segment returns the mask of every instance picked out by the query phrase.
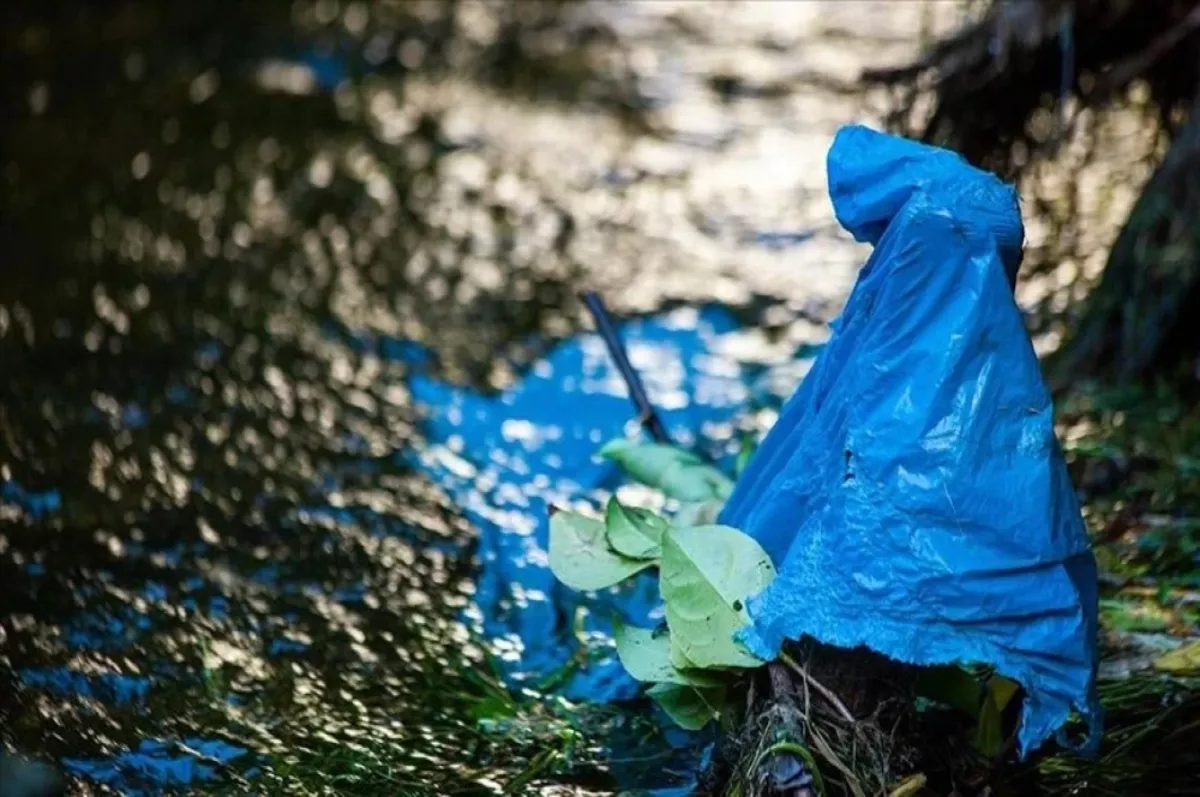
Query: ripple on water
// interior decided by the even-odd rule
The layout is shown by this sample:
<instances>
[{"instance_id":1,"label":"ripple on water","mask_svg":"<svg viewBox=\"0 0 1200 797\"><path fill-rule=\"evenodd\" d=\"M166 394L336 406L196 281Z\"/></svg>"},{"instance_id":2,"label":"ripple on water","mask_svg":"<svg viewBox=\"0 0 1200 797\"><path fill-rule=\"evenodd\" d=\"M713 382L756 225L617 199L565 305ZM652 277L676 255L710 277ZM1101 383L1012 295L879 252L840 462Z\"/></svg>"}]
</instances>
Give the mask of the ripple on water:
<instances>
[{"instance_id":1,"label":"ripple on water","mask_svg":"<svg viewBox=\"0 0 1200 797\"><path fill-rule=\"evenodd\" d=\"M734 454L739 429L760 427L803 370L771 368L819 345L862 250L833 230L821 166L828 137L859 110L816 79L834 48L844 60L903 56L920 19L914 4L875 3L871 12L887 41L827 41L835 3L770 4L771 14L704 3L482 5L429 3L141 4L102 18L81 0L13 11L5 129L6 267L0 294L0 692L0 742L58 761L76 783L147 795L168 787L295 793L476 793L550 777L583 794L694 767L694 738L660 732L651 713L581 700L634 694L611 654L585 662L575 633L603 640L611 610L649 621L656 591L650 580L585 603L554 583L545 567L545 502L595 499L621 485L589 453L628 427L630 410L601 345L587 335L555 349L582 328L576 289L596 286L624 314L680 308L627 326L632 356L677 437L718 457Z\"/></svg>"}]
</instances>

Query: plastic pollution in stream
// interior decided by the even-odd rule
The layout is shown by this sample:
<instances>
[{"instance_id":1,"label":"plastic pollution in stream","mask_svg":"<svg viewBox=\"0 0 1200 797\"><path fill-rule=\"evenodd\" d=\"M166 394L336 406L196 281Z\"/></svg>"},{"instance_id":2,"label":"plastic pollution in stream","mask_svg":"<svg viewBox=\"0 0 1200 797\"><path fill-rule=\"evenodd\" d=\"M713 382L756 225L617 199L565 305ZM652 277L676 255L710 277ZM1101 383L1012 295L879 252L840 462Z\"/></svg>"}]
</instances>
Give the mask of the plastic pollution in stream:
<instances>
[{"instance_id":1,"label":"plastic pollution in stream","mask_svg":"<svg viewBox=\"0 0 1200 797\"><path fill-rule=\"evenodd\" d=\"M1012 292L1024 238L1016 191L953 153L852 126L839 132L828 155L830 193L838 220L859 240L875 245L826 347L739 479L720 521L753 535L776 562L780 577L748 606L754 624L743 631L742 641L759 656L772 659L785 640L808 636L837 647L867 646L900 661L924 665L958 662L990 665L1026 689L1019 735L1020 751L1027 754L1063 727L1074 710L1088 721L1087 751L1098 743L1101 715L1096 692L1098 587L1095 564L1076 496L1054 433L1052 402Z\"/></svg>"}]
</instances>

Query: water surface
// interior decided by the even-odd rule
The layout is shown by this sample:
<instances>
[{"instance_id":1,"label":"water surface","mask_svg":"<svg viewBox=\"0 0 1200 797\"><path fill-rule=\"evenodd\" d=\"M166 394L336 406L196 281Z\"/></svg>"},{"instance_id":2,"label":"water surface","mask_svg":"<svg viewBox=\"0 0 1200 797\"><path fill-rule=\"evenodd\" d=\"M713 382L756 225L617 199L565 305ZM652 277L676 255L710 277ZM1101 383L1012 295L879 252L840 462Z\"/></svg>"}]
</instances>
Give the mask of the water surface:
<instances>
[{"instance_id":1,"label":"water surface","mask_svg":"<svg viewBox=\"0 0 1200 797\"><path fill-rule=\"evenodd\" d=\"M753 368L787 361L803 344L820 342L863 253L835 229L824 191L824 150L839 124L873 119L848 92L859 67L911 54L931 17L920 3L451 3L27 2L4 10L3 257L0 315L0 742L62 765L75 792L157 793L170 788L279 793L446 794L502 791L577 794L686 783L691 752L674 753L647 710L574 704L550 695L576 674L523 679L520 643L488 631L548 597L498 592L480 544L520 528L484 512L497 488L451 482L447 454L482 456L480 420L442 417L452 395L480 401L539 375L530 366L587 325L574 293L592 286L625 316L679 309L665 323L685 336L653 339L639 356L680 429L718 454L736 444L736 428L769 424L770 411L742 416ZM551 604L561 658L580 665L575 620ZM803 370L773 372L767 392L785 393ZM487 433L507 434L494 412Z\"/></svg>"}]
</instances>

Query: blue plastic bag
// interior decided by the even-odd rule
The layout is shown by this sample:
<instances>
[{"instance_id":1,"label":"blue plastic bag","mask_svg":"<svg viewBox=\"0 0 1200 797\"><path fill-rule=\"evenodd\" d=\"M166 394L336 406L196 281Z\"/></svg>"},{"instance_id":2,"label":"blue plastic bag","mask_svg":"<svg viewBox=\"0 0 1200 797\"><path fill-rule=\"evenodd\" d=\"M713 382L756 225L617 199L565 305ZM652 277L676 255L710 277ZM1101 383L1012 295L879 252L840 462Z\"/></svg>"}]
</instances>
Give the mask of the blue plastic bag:
<instances>
[{"instance_id":1,"label":"blue plastic bag","mask_svg":"<svg viewBox=\"0 0 1200 797\"><path fill-rule=\"evenodd\" d=\"M830 193L839 222L858 239L875 245L825 349L744 472L720 519L756 537L777 563L779 578L748 606L753 622L741 639L755 654L772 659L785 640L808 636L840 648L862 645L912 664L986 663L1027 689L1018 737L1022 756L1040 745L1077 711L1089 722L1088 750L1099 741L1100 714L1095 685L1097 654L1097 575L1080 509L1054 434L1052 404L1012 291L1021 255L1023 231L1016 192L952 153L854 126L839 131L827 159Z\"/></svg>"}]
</instances>

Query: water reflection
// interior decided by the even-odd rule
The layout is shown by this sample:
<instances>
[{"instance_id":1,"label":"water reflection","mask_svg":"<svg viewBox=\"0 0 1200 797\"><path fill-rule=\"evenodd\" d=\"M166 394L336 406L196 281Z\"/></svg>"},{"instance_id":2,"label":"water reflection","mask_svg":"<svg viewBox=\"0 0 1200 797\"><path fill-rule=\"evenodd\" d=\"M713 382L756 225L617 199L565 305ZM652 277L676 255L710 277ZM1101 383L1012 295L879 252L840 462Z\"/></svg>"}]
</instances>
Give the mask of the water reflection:
<instances>
[{"instance_id":1,"label":"water reflection","mask_svg":"<svg viewBox=\"0 0 1200 797\"><path fill-rule=\"evenodd\" d=\"M818 4L777 5L786 24L752 9L732 23L715 4L496 4L421 2L169 3L59 1L5 7L1 200L5 263L0 315L0 741L60 761L75 781L135 794L212 778L219 786L301 793L469 793L557 775L590 788L687 766L603 749L605 738L644 748L659 731L640 714L581 707L501 684L538 685L576 660L574 602L544 578L514 590L511 568L537 558L539 500L613 486L588 463L583 444L621 429L626 410L593 340L528 368L581 325L573 294L584 284L603 289L619 310L652 310L671 302L732 304L736 319L686 310L630 332L649 341L634 350L677 428L721 450L746 399L747 365L782 361L819 331L852 276L857 247L830 234L819 164L829 132L850 113L804 76L824 60ZM551 431L537 413L514 417L535 390L558 391L574 377L588 423ZM629 693L615 669L600 662L565 672L566 695ZM915 14L891 11L893 35L915 25ZM783 393L799 374L772 372L768 382ZM603 631L598 609L578 626L583 634ZM610 605L649 612L638 595Z\"/></svg>"}]
</instances>

